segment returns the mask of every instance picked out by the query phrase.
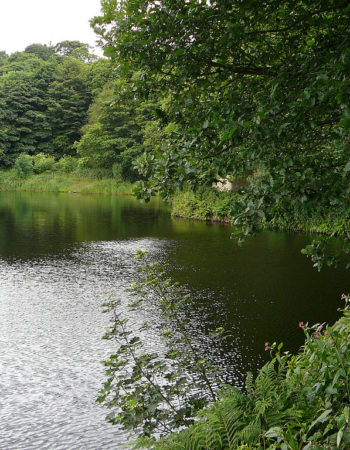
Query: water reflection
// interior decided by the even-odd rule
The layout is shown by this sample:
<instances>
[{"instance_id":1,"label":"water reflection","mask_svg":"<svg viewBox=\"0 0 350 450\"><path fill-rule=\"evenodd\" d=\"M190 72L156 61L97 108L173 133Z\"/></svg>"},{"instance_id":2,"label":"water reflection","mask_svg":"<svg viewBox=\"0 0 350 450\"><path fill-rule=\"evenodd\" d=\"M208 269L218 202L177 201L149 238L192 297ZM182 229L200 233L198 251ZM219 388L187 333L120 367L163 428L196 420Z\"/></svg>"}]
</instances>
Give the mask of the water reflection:
<instances>
[{"instance_id":1,"label":"water reflection","mask_svg":"<svg viewBox=\"0 0 350 450\"><path fill-rule=\"evenodd\" d=\"M107 319L101 313L102 295L110 290L125 299L125 288L136 277L133 256L136 248L149 248L152 258L168 263L170 275L192 293L193 300L186 313L190 318L200 347L220 367L223 380L242 386L247 370L255 370L268 356L263 351L265 341L284 341L287 349L295 350L302 342L303 336L297 326L299 320L312 322L335 321L341 292L348 291L347 273L328 269L319 274L299 252L308 237L293 234L265 232L239 248L230 239L231 227L177 220L170 217L167 208L158 201L146 206L133 199L104 196L2 193L0 199L0 339L1 346L0 448L22 449L39 448L118 448L128 437L104 421L105 411L94 403L103 375L99 361L112 349L100 338ZM217 326L223 326L230 331L232 337L224 348L216 349L208 336ZM152 339L149 345L160 345Z\"/></svg>"}]
</instances>

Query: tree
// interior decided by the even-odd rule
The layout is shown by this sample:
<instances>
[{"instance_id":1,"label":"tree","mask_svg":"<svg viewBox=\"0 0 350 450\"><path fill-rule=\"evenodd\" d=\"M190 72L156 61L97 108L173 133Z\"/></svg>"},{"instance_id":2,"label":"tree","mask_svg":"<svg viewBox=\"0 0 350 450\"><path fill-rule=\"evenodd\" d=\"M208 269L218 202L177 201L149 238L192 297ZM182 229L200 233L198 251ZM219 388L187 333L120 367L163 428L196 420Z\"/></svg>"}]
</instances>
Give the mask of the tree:
<instances>
[{"instance_id":1,"label":"tree","mask_svg":"<svg viewBox=\"0 0 350 450\"><path fill-rule=\"evenodd\" d=\"M26 53L34 54L40 58L44 60L47 60L55 54L53 47L41 44L37 44L32 44L26 47L24 51Z\"/></svg>"},{"instance_id":2,"label":"tree","mask_svg":"<svg viewBox=\"0 0 350 450\"><path fill-rule=\"evenodd\" d=\"M75 154L73 146L74 142L79 140L81 136L81 128L85 124L87 116L87 111L91 101L91 92L87 81L88 69L84 63L70 56L63 59L54 72L53 80L48 90L48 102L47 117L52 128L53 138L54 155L58 158L66 154Z\"/></svg>"},{"instance_id":3,"label":"tree","mask_svg":"<svg viewBox=\"0 0 350 450\"><path fill-rule=\"evenodd\" d=\"M17 54L14 58L10 57L2 68L4 73L0 77L0 164L7 167L12 165L21 152L31 155L41 152L52 153L52 135L51 128L46 116L46 91L49 80L45 75L45 62L32 55L23 57ZM22 70L17 69L19 61L24 62L21 66Z\"/></svg>"},{"instance_id":4,"label":"tree","mask_svg":"<svg viewBox=\"0 0 350 450\"><path fill-rule=\"evenodd\" d=\"M13 72L26 72L33 73L40 69L43 65L43 60L36 55L23 52L15 52L3 60L4 62L0 67L0 75L4 75Z\"/></svg>"},{"instance_id":5,"label":"tree","mask_svg":"<svg viewBox=\"0 0 350 450\"><path fill-rule=\"evenodd\" d=\"M141 154L144 149L142 145L143 134L141 128L143 121L150 117L152 108L145 108L139 107L139 102L135 101L131 96L123 96L123 91L126 83L122 80L106 83L103 89L90 106L87 125L83 129L83 135L77 146L77 151L80 156L87 159L89 163L92 167L102 167L107 168L116 163L120 165L122 177L134 181L138 178L137 174L133 168L133 160Z\"/></svg>"},{"instance_id":6,"label":"tree","mask_svg":"<svg viewBox=\"0 0 350 450\"><path fill-rule=\"evenodd\" d=\"M88 76L88 83L90 87L93 98L95 99L96 97L102 90L105 86L107 82L111 81L116 78L116 74L114 68L110 60L103 58L89 65Z\"/></svg>"},{"instance_id":7,"label":"tree","mask_svg":"<svg viewBox=\"0 0 350 450\"><path fill-rule=\"evenodd\" d=\"M4 51L0 51L0 64L1 66L8 57L7 53Z\"/></svg>"},{"instance_id":8,"label":"tree","mask_svg":"<svg viewBox=\"0 0 350 450\"><path fill-rule=\"evenodd\" d=\"M97 60L97 56L91 53L91 46L85 43L78 41L74 41L64 40L66 41L59 42L54 48L56 54L60 56L70 56L80 60L84 62L92 62Z\"/></svg>"},{"instance_id":9,"label":"tree","mask_svg":"<svg viewBox=\"0 0 350 450\"><path fill-rule=\"evenodd\" d=\"M0 165L10 167L21 153L32 155L41 153L59 158L66 154L75 154L74 142L80 139L82 126L86 123L88 109L92 100L101 90L106 81L111 78L110 64L107 60L88 63L81 60L89 58L75 52L82 48L88 51L87 46L77 42L71 43L67 41L58 48L63 54L65 50L71 56L55 55L53 48L45 45L35 44L28 46L24 52L17 52L8 57L3 51L0 56Z\"/></svg>"},{"instance_id":10,"label":"tree","mask_svg":"<svg viewBox=\"0 0 350 450\"><path fill-rule=\"evenodd\" d=\"M169 140L148 164L148 181L140 187L140 196L147 197L150 192L160 191L164 197L187 182L195 188L198 184L211 183L217 178L249 172L251 176L245 195L245 212L237 220L249 232L277 214L287 213L301 207L310 210L316 206L337 210L341 215L348 206L350 162L349 154L350 102L348 75L350 66L349 3L342 0L325 2L280 0L235 2L224 0L203 1L199 0L122 1L106 0L102 2L102 15L93 19L93 25L104 41L106 55L111 56L121 70L137 69L142 73L132 88L138 95L147 95L153 91L160 91L171 99L169 114L182 133Z\"/></svg>"}]
</instances>

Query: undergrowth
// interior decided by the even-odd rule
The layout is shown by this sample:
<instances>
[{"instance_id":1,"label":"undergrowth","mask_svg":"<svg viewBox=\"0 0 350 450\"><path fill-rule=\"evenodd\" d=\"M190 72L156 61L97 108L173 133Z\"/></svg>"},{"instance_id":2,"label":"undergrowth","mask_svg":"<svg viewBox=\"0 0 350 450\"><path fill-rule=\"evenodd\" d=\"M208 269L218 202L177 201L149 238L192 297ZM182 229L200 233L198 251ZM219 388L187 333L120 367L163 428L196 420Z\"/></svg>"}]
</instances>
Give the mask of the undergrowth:
<instances>
[{"instance_id":1,"label":"undergrowth","mask_svg":"<svg viewBox=\"0 0 350 450\"><path fill-rule=\"evenodd\" d=\"M173 216L190 219L233 223L235 216L241 213L243 207L241 201L242 195L238 192L220 192L213 188L202 188L195 192L188 190L177 192L172 196L171 212ZM350 229L349 225L350 211L340 211L336 208L315 207L312 210L306 209L301 206L284 213L276 213L273 219L263 220L263 228L278 231L286 231L316 233L327 235L345 236L349 234Z\"/></svg>"},{"instance_id":2,"label":"undergrowth","mask_svg":"<svg viewBox=\"0 0 350 450\"><path fill-rule=\"evenodd\" d=\"M261 368L256 379L248 373L245 393L228 385L219 393L220 399L198 415L196 423L188 428L159 440L146 438L138 442L137 446L161 450L172 449L222 450L227 449L306 449L350 449L350 386L350 314L347 297L343 296L347 303L343 316L334 326L328 327L319 324L312 327L300 323L299 326L304 330L306 341L299 354L294 356L281 352L281 346L265 344L274 356L272 360Z\"/></svg>"},{"instance_id":3,"label":"undergrowth","mask_svg":"<svg viewBox=\"0 0 350 450\"><path fill-rule=\"evenodd\" d=\"M173 216L199 220L230 221L232 217L240 211L240 195L233 192L220 192L214 189L202 188L195 193L189 190L178 192L172 196L172 206L171 210Z\"/></svg>"}]
</instances>

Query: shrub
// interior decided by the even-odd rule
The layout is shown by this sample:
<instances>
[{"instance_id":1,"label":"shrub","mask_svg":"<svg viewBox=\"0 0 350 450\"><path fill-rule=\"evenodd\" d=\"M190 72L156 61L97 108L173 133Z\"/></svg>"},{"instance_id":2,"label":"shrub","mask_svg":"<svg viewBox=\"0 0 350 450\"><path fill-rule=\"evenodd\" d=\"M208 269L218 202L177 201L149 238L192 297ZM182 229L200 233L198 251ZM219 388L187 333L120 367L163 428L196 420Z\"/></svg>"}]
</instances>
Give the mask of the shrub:
<instances>
[{"instance_id":1,"label":"shrub","mask_svg":"<svg viewBox=\"0 0 350 450\"><path fill-rule=\"evenodd\" d=\"M167 352L159 354L152 350L148 350L140 338L145 332L152 332L148 322L141 320L136 335L132 332L119 308L122 304L111 296L104 305L107 311L112 313L111 324L103 338L115 341L115 353L105 360L107 380L99 394L98 401L111 409L111 413L107 416L107 420L114 424L118 423L126 430L132 429L142 437L159 436L192 424L196 413L211 402L216 401L215 386L211 382L213 369L200 351L192 342L192 337L188 330L188 320L183 315L183 306L190 301L189 297L177 283L173 283L165 276L164 267L156 263L141 264L139 279L129 291L134 295L127 306L130 313L142 310L142 316L152 315L160 310L163 322L157 327ZM216 339L221 339L222 329L215 332ZM142 260L145 256L144 252L138 251L138 258Z\"/></svg>"},{"instance_id":2,"label":"shrub","mask_svg":"<svg viewBox=\"0 0 350 450\"><path fill-rule=\"evenodd\" d=\"M91 167L90 163L89 158L85 157L80 157L77 161L77 168L79 171L82 170L89 168L91 168Z\"/></svg>"},{"instance_id":3,"label":"shrub","mask_svg":"<svg viewBox=\"0 0 350 450\"><path fill-rule=\"evenodd\" d=\"M172 199L172 214L180 217L200 219L200 220L232 218L241 212L241 196L239 193L229 192L221 192L209 187L205 187L195 191L187 190L175 193Z\"/></svg>"},{"instance_id":4,"label":"shrub","mask_svg":"<svg viewBox=\"0 0 350 450\"><path fill-rule=\"evenodd\" d=\"M153 440L143 442L144 447L162 450L186 448L207 449L215 450L239 448L243 445L250 449L268 448L272 450L281 449L328 449L335 448L346 449L350 448L350 360L349 356L350 342L350 319L349 298L343 294L342 298L347 302L343 317L332 327L325 327L319 324L309 327L300 322L298 326L304 330L306 342L299 354L295 356L280 353L281 345L278 347L275 358L260 369L255 382L251 374L247 376L246 393L229 386L220 394L220 399L209 408L203 411L195 424L177 434L173 434L157 442ZM276 344L270 346L267 342L265 350L276 350Z\"/></svg>"},{"instance_id":5,"label":"shrub","mask_svg":"<svg viewBox=\"0 0 350 450\"><path fill-rule=\"evenodd\" d=\"M63 157L56 163L56 167L58 171L65 173L71 173L77 169L78 165L78 160L71 156L67 155Z\"/></svg>"},{"instance_id":6,"label":"shrub","mask_svg":"<svg viewBox=\"0 0 350 450\"><path fill-rule=\"evenodd\" d=\"M26 154L22 154L17 157L14 167L17 175L18 176L22 178L32 175L34 171L33 161L32 157Z\"/></svg>"},{"instance_id":7,"label":"shrub","mask_svg":"<svg viewBox=\"0 0 350 450\"><path fill-rule=\"evenodd\" d=\"M53 156L49 156L42 153L40 153L34 156L33 155L34 172L37 173L41 173L54 170L55 166L55 160Z\"/></svg>"}]
</instances>

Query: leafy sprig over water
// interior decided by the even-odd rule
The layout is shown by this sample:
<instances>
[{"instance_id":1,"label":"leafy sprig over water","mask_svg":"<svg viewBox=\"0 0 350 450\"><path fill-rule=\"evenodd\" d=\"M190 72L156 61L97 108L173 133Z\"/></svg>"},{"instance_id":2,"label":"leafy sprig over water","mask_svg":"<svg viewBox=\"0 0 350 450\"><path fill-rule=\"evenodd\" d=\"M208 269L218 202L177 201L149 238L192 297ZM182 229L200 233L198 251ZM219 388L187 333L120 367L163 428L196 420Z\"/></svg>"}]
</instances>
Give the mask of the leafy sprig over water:
<instances>
[{"instance_id":1,"label":"leafy sprig over water","mask_svg":"<svg viewBox=\"0 0 350 450\"><path fill-rule=\"evenodd\" d=\"M347 449L350 445L350 398L349 393L350 357L350 320L349 297L343 294L342 298L346 303L342 318L332 327L327 327L323 324L317 324L311 327L301 321L298 326L305 332L306 342L298 355L292 356L287 353L281 353L282 346L277 344L267 345L274 356L272 360L261 368L256 379L248 373L245 393L230 387L221 392L219 400L213 405L201 413L199 419L194 425L178 434L172 434L151 447L158 449L244 449L329 449L338 448Z\"/></svg>"},{"instance_id":2,"label":"leafy sprig over water","mask_svg":"<svg viewBox=\"0 0 350 450\"><path fill-rule=\"evenodd\" d=\"M130 316L136 311L139 317L144 317L145 313L160 315L159 323L155 324L143 321L135 327L130 326L130 319L125 318L119 311L122 302L110 296L104 305L105 311L112 314L112 322L103 338L116 342L117 346L115 353L105 360L107 380L97 399L112 410L107 419L114 424L120 423L125 429L136 431L140 436L157 436L167 434L176 429L187 427L192 424L198 411L217 400L217 386L211 381L214 377L214 369L195 346L187 326L188 320L184 317L183 308L191 299L179 285L166 277L163 266L156 262L145 263L146 252L138 251L137 258L140 262L140 276L137 282L133 283L130 289L131 298L127 306ZM156 331L162 340L161 352L149 351L140 336L150 335ZM224 337L223 329L218 329L214 337L219 340Z\"/></svg>"},{"instance_id":3,"label":"leafy sprig over water","mask_svg":"<svg viewBox=\"0 0 350 450\"><path fill-rule=\"evenodd\" d=\"M140 251L137 256L140 261L140 279L132 285L128 310L130 318L134 312L157 315L161 318L159 324L150 324L143 321L131 331L130 321L119 312L121 301L110 297L105 304L106 311L112 314L112 322L104 337L117 343L116 352L105 360L107 379L99 395L98 401L110 408L109 421L137 433L139 439L131 445L136 448L177 449L227 449L246 448L255 449L266 448L273 449L350 448L350 320L349 297L343 294L342 298L346 303L342 318L330 328L321 323L311 327L299 321L299 326L305 334L305 345L298 354L293 356L286 352L282 353L282 344L265 344L265 349L271 350L272 360L261 368L255 380L248 373L245 393L232 386L220 386L215 381L215 371L197 349L182 313L184 305L190 301L189 297L178 284L166 277L164 266L153 262L145 263L145 252ZM148 351L141 337L156 331L163 340L165 351ZM220 328L215 335L219 340L226 336Z\"/></svg>"}]
</instances>

